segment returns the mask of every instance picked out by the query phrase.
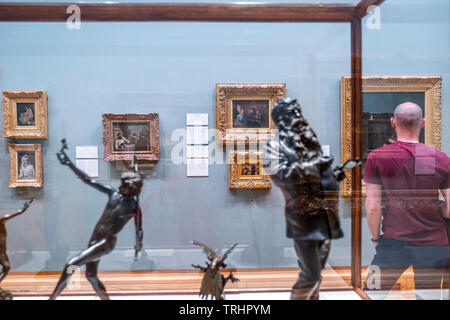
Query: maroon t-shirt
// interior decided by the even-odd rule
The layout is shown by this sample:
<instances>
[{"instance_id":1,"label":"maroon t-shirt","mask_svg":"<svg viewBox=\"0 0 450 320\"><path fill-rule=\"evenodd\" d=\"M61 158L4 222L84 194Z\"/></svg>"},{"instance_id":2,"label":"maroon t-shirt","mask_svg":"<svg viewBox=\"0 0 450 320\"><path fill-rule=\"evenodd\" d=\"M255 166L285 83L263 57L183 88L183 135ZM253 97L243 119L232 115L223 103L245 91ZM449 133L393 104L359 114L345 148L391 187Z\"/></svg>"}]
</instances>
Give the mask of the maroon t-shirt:
<instances>
[{"instance_id":1,"label":"maroon t-shirt","mask_svg":"<svg viewBox=\"0 0 450 320\"><path fill-rule=\"evenodd\" d=\"M385 238L407 241L415 245L428 246L449 245L439 199L439 189L443 190L449 188L450 160L446 154L421 143L411 143L398 141L375 150L370 153L365 164L364 182L382 185L383 209L382 231Z\"/></svg>"}]
</instances>

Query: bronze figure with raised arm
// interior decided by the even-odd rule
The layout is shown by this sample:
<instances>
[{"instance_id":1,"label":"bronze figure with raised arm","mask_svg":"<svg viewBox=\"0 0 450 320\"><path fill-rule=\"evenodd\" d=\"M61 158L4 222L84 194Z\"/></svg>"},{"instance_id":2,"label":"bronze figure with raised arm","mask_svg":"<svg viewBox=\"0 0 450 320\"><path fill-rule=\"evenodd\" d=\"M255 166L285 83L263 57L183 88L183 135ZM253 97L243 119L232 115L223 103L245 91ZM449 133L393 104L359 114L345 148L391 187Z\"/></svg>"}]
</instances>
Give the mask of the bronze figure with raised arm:
<instances>
[{"instance_id":1,"label":"bronze figure with raised arm","mask_svg":"<svg viewBox=\"0 0 450 320\"><path fill-rule=\"evenodd\" d=\"M6 228L5 223L11 219L20 215L25 212L33 201L33 199L26 202L25 203L22 209L14 213L6 215L0 218L0 264L1 268L0 277L0 282L6 277L9 272L10 268L10 263L7 254L7 232ZM0 300L11 300L13 296L9 291L5 291L0 288Z\"/></svg>"},{"instance_id":2,"label":"bronze figure with raised arm","mask_svg":"<svg viewBox=\"0 0 450 320\"><path fill-rule=\"evenodd\" d=\"M102 300L108 300L109 297L104 286L98 277L98 266L101 258L112 251L115 246L118 234L128 222L131 218L135 219L136 232L135 259L142 248L143 233L142 228L142 216L139 204L139 196L143 183L142 179L135 167L135 172L126 172L121 175L121 184L118 190L94 180L81 170L77 168L69 158L65 151L67 147L65 139L61 140L63 145L57 156L61 164L66 165L85 183L104 193L108 196L108 201L102 215L96 225L92 235L87 249L82 252L68 261L65 266L61 276L50 298L51 300L56 299L66 286L75 267L86 266L86 276L95 291Z\"/></svg>"}]
</instances>

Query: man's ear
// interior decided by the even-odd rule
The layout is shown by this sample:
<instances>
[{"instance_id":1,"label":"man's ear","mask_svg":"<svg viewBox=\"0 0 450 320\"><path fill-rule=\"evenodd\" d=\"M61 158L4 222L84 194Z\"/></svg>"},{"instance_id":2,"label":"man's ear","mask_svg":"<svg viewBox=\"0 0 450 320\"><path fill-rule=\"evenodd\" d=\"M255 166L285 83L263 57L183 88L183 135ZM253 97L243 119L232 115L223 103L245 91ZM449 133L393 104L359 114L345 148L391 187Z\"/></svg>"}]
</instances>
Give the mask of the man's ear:
<instances>
[{"instance_id":1,"label":"man's ear","mask_svg":"<svg viewBox=\"0 0 450 320\"><path fill-rule=\"evenodd\" d=\"M426 120L427 119L423 118L421 120L420 127L421 129L424 128Z\"/></svg>"},{"instance_id":2,"label":"man's ear","mask_svg":"<svg viewBox=\"0 0 450 320\"><path fill-rule=\"evenodd\" d=\"M394 117L391 117L390 120L391 125L395 130L396 126L396 123Z\"/></svg>"}]
</instances>

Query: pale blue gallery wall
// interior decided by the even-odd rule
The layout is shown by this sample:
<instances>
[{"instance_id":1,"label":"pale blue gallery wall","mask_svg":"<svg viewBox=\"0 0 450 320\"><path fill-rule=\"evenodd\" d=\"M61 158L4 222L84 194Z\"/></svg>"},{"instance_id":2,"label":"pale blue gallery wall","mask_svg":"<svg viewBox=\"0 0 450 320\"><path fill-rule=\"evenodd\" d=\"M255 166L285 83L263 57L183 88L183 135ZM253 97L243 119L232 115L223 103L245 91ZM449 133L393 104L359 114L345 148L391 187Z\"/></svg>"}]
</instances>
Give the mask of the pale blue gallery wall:
<instances>
[{"instance_id":1,"label":"pale blue gallery wall","mask_svg":"<svg viewBox=\"0 0 450 320\"><path fill-rule=\"evenodd\" d=\"M199 262L184 258L178 248L190 248L188 240L197 239L217 248L236 242L248 247L242 255L247 255L248 266L282 266L296 266L295 259L281 261L284 246L291 246L291 242L284 237L284 199L276 186L269 191L229 191L228 186L228 166L211 162L209 178L187 178L185 165L174 164L171 159L172 149L180 142L170 140L174 130L185 127L186 112L205 112L209 114L210 129L215 127L215 84L219 82L286 82L288 96L299 97L306 117L317 132L322 143L331 145L332 154L340 161L340 121L339 104L340 76L350 72L350 29L348 24L256 24L220 23L82 23L80 30L67 30L65 23L1 23L0 28L0 90L15 89L46 89L48 95L49 139L43 141L44 187L39 190L16 190L8 188L8 140L2 139L0 146L0 207L2 211L20 207L24 200L32 196L37 199L27 214L8 223L10 257L16 271L59 270L72 252L84 249L107 198L82 183L66 168L57 163L55 153L60 147L60 138L67 137L72 158L76 145L99 145L100 158L103 152L101 114L106 113L160 113L161 158L145 182L141 199L144 215L145 248L168 248L169 262L162 266L155 257L156 268L190 268L190 264ZM118 187L119 174L115 165L99 160L100 180ZM131 222L119 236L117 253L122 248L131 249L134 243L133 228ZM118 265L108 257L102 261L102 269L114 269ZM218 147L215 158L224 159L224 151ZM129 256L120 258L132 264ZM350 229L345 229L346 235L350 238ZM42 262L42 255L51 261ZM343 263L348 265L350 261L348 256Z\"/></svg>"}]
</instances>

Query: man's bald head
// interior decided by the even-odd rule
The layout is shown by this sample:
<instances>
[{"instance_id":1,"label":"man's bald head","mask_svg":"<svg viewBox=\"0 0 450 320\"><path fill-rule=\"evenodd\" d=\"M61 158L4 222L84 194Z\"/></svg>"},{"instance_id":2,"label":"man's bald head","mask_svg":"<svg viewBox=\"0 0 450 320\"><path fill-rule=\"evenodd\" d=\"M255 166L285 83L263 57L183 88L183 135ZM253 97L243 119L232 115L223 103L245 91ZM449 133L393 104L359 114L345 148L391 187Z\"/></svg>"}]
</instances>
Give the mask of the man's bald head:
<instances>
[{"instance_id":1,"label":"man's bald head","mask_svg":"<svg viewBox=\"0 0 450 320\"><path fill-rule=\"evenodd\" d=\"M420 129L421 123L423 116L422 110L420 106L414 103L410 102L406 102L397 106L394 112L394 118L397 126L401 127L405 129Z\"/></svg>"}]
</instances>

